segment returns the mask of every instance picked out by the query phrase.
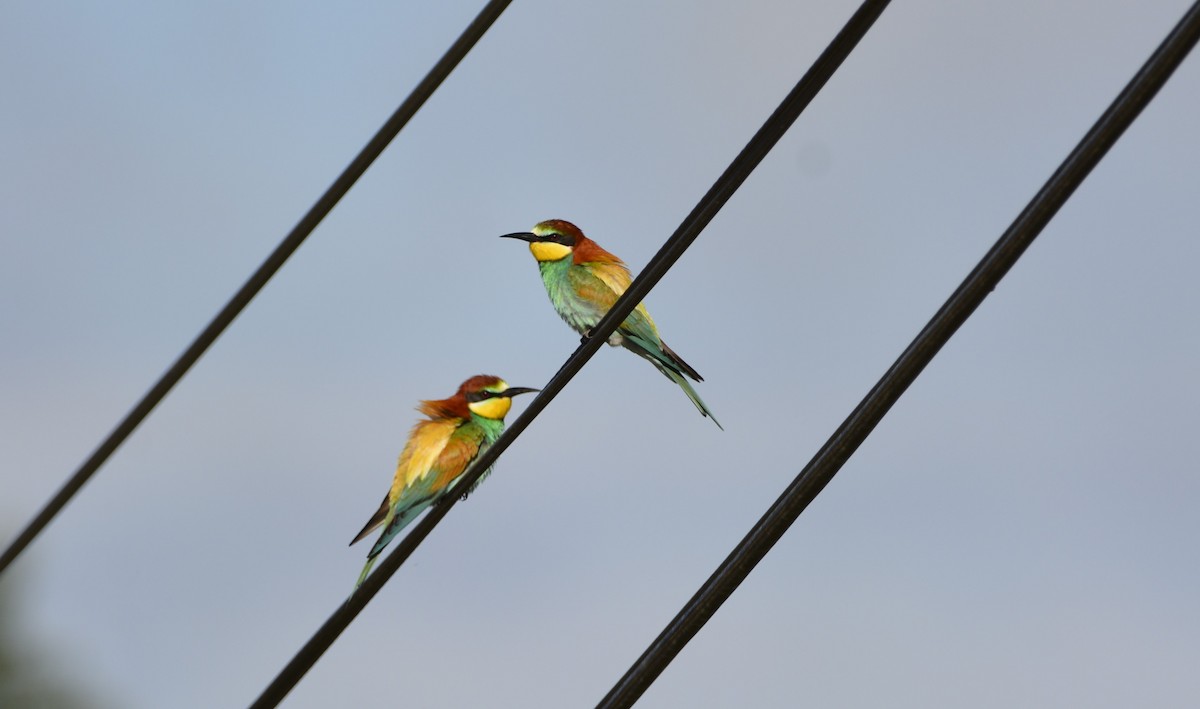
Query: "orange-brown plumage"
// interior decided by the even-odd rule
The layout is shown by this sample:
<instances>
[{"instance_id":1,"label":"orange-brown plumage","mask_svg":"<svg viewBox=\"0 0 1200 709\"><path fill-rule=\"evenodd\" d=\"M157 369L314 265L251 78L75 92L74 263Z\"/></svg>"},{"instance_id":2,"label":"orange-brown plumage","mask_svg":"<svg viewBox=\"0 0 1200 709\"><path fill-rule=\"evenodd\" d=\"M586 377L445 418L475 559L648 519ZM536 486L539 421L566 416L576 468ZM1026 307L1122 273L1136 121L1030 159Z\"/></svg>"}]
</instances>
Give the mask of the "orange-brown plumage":
<instances>
[{"instance_id":1,"label":"orange-brown plumage","mask_svg":"<svg viewBox=\"0 0 1200 709\"><path fill-rule=\"evenodd\" d=\"M427 418L416 423L399 458L390 489L379 507L353 541L357 542L383 526L384 531L370 552L358 583L362 583L379 553L403 528L425 509L453 491L455 482L469 467L473 460L499 437L504 427L503 419L511 404L511 397L537 390L520 387L509 387L499 376L477 375L463 382L453 396L444 399L420 401L417 407Z\"/></svg>"},{"instance_id":2,"label":"orange-brown plumage","mask_svg":"<svg viewBox=\"0 0 1200 709\"><path fill-rule=\"evenodd\" d=\"M489 387L494 387L502 381L499 377L488 375L476 375L463 382L453 396L440 400L424 400L419 402L416 410L435 420L444 420L454 418L469 419L470 415L466 395L471 392L477 392Z\"/></svg>"},{"instance_id":3,"label":"orange-brown plumage","mask_svg":"<svg viewBox=\"0 0 1200 709\"><path fill-rule=\"evenodd\" d=\"M578 265L589 263L600 263L620 265L628 274L628 269L620 258L609 252L579 232L573 251L573 264Z\"/></svg>"},{"instance_id":4,"label":"orange-brown plumage","mask_svg":"<svg viewBox=\"0 0 1200 709\"><path fill-rule=\"evenodd\" d=\"M609 252L585 236L581 230L569 221L558 219L551 219L540 222L538 226L555 232L573 239L573 264L578 265L586 263L611 263L624 265L620 258Z\"/></svg>"},{"instance_id":5,"label":"orange-brown plumage","mask_svg":"<svg viewBox=\"0 0 1200 709\"><path fill-rule=\"evenodd\" d=\"M434 420L444 420L456 418L469 418L469 411L465 397L461 393L457 393L450 398L439 400L423 400L418 403L417 410L421 413Z\"/></svg>"}]
</instances>

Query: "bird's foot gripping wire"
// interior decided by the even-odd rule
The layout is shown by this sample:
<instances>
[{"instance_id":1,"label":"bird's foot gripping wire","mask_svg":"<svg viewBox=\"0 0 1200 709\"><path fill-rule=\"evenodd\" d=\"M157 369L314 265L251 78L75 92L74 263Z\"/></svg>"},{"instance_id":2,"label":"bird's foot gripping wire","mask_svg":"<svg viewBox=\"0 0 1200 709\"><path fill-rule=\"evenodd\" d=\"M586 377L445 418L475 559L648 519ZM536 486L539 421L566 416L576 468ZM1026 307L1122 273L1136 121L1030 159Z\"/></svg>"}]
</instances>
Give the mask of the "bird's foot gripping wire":
<instances>
[{"instance_id":1,"label":"bird's foot gripping wire","mask_svg":"<svg viewBox=\"0 0 1200 709\"><path fill-rule=\"evenodd\" d=\"M622 346L625 338L619 330L612 333L606 342L611 346ZM588 328L580 337L580 346L587 344L592 338L592 328Z\"/></svg>"}]
</instances>

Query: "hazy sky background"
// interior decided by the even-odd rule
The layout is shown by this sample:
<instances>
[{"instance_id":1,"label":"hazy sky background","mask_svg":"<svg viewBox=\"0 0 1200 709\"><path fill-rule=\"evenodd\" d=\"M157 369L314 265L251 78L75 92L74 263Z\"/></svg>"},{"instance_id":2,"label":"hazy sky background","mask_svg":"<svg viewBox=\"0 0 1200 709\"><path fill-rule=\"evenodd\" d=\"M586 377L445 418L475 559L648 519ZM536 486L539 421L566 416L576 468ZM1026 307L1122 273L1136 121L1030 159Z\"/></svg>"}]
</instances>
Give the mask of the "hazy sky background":
<instances>
[{"instance_id":1,"label":"hazy sky background","mask_svg":"<svg viewBox=\"0 0 1200 709\"><path fill-rule=\"evenodd\" d=\"M516 2L291 261L1 582L31 649L53 659L99 707L244 707L349 593L368 548L346 546L385 492L418 399L447 397L464 377L488 371L521 386L542 386L579 341L553 314L525 245L495 238L551 217L566 218L640 270L852 13L858 2ZM647 301L667 340L708 379L698 389L728 430L720 432L654 369L624 351L604 349L507 453L480 493L456 508L284 703L295 708L359 705L577 707L596 703L769 505L1005 228L1188 7L1186 0L958 3L895 1L816 100ZM1200 695L1199 396L1200 59L1193 55L833 483L641 701L642 707L843 707L1184 706ZM479 2L4 3L0 9L0 521L5 544L153 382L314 201L483 5Z\"/></svg>"}]
</instances>

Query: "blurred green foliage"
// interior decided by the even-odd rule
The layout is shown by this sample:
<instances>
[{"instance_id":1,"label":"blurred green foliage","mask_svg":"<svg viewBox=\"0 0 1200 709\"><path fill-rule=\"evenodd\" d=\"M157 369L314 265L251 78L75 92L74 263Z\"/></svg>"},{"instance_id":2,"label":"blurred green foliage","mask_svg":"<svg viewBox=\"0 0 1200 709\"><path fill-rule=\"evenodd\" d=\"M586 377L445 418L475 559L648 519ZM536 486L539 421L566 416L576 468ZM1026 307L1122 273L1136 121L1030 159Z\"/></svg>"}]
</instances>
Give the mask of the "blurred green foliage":
<instances>
[{"instance_id":1,"label":"blurred green foliage","mask_svg":"<svg viewBox=\"0 0 1200 709\"><path fill-rule=\"evenodd\" d=\"M71 709L96 707L101 703L87 700L80 685L69 679L69 668L58 666L51 654L35 644L19 631L17 593L13 592L13 579L7 578L0 585L0 709Z\"/></svg>"}]
</instances>

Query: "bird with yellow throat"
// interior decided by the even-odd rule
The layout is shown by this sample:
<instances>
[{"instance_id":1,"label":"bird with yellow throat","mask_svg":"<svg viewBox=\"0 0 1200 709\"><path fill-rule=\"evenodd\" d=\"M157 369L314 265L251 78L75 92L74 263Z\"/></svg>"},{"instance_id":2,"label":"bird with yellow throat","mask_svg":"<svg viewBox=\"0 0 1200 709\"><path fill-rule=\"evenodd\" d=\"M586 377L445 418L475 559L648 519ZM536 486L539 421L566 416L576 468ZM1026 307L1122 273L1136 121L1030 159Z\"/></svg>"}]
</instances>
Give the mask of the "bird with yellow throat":
<instances>
[{"instance_id":1,"label":"bird with yellow throat","mask_svg":"<svg viewBox=\"0 0 1200 709\"><path fill-rule=\"evenodd\" d=\"M525 387L512 387L496 376L478 375L464 381L453 396L445 399L421 401L417 409L428 418L415 424L400 456L391 486L381 505L351 543L356 543L382 527L384 531L369 552L367 561L357 581L356 588L363 583L379 555L394 538L425 509L447 496L472 492L492 470L486 471L469 491L456 490L456 486L462 475L479 455L496 441L504 430L504 419L511 407L512 397L539 390Z\"/></svg>"},{"instance_id":2,"label":"bird with yellow throat","mask_svg":"<svg viewBox=\"0 0 1200 709\"><path fill-rule=\"evenodd\" d=\"M538 265L544 285L554 309L569 326L585 337L630 286L632 278L629 268L618 258L584 235L578 227L564 220L553 219L537 223L531 231L506 234L501 237L526 241ZM719 428L723 428L688 380L703 381L702 377L663 341L656 325L644 305L639 303L608 340L609 345L623 347L647 360L683 390L702 415L710 417Z\"/></svg>"}]
</instances>

